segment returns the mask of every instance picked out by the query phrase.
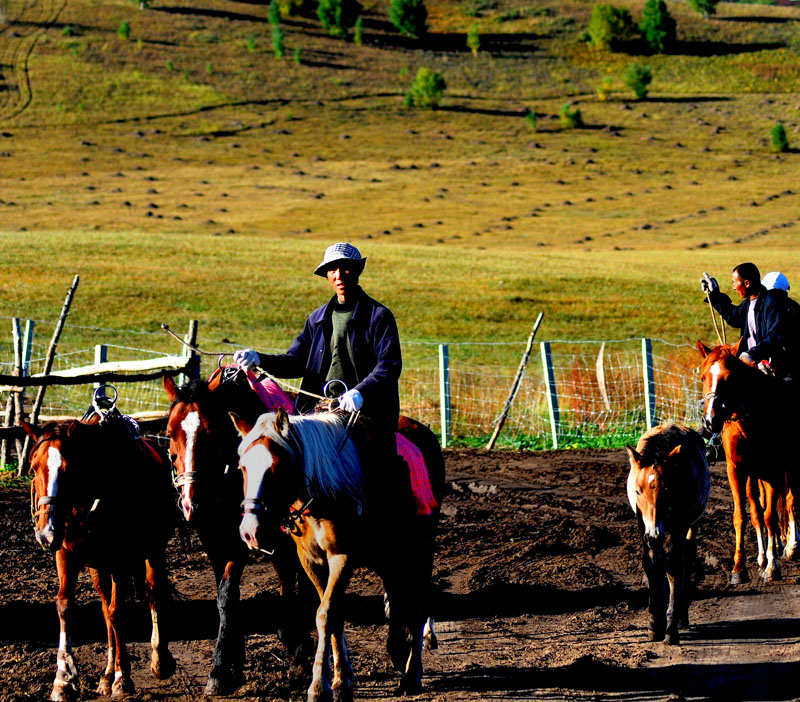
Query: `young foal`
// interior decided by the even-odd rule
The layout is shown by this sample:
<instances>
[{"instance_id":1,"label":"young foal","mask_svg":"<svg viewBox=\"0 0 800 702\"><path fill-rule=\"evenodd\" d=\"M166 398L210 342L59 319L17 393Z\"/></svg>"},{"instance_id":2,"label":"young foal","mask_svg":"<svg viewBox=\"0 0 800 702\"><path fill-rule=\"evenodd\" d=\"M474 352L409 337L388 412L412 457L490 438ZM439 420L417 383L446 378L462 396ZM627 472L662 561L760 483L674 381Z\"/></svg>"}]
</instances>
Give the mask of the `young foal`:
<instances>
[{"instance_id":1,"label":"young foal","mask_svg":"<svg viewBox=\"0 0 800 702\"><path fill-rule=\"evenodd\" d=\"M321 602L317 611L318 644L308 696L309 702L332 698L340 702L352 700L352 673L344 633L343 598L352 570L359 562L370 566L381 576L391 605L387 646L394 665L403 673L399 691L414 694L421 690L422 664L421 660L425 604L432 568L435 531L444 482L444 466L437 440L426 427L407 419L405 433L423 453L428 473L425 479L432 500L404 512L399 499L387 493L380 466L366 466L356 438L344 436L344 422L338 415L292 416L282 411L261 416L255 425L233 417L244 438L239 449L240 466L245 476L245 511L239 532L250 548L260 547L259 530L266 525L282 525L294 537L303 567L318 590ZM333 676L329 682L328 659L333 652Z\"/></svg>"},{"instance_id":2,"label":"young foal","mask_svg":"<svg viewBox=\"0 0 800 702\"><path fill-rule=\"evenodd\" d=\"M704 513L710 492L710 478L703 439L693 430L673 425L655 427L645 432L634 449L628 445L630 468L627 484L628 499L636 516L642 545L642 562L648 580L650 621L649 636L652 641L664 640L669 644L679 644L679 626L688 626L692 566L696 550L696 523ZM667 605L667 583L669 592Z\"/></svg>"},{"instance_id":3,"label":"young foal","mask_svg":"<svg viewBox=\"0 0 800 702\"><path fill-rule=\"evenodd\" d=\"M788 398L782 381L767 376L738 360L738 346L718 346L710 349L698 341L698 347L703 358L701 372L703 381L702 422L707 430L721 434L726 456L728 478L733 500L733 521L735 532L735 550L731 584L737 584L749 581L743 544L745 527L744 510L745 500L749 501L751 521L755 531L758 545L758 562L763 582L782 579L777 560L780 548L779 506L785 505L787 529L784 553L789 558L794 557L797 547L793 488L800 462L800 446L791 439L796 427L796 410L792 411L793 398Z\"/></svg>"},{"instance_id":4,"label":"young foal","mask_svg":"<svg viewBox=\"0 0 800 702\"><path fill-rule=\"evenodd\" d=\"M122 416L108 415L99 422L96 414L89 423L48 424L39 429L23 424L35 442L29 455L33 476L31 506L37 541L54 554L60 583L56 601L60 624L58 668L50 700L64 700L78 693L79 680L71 644L72 617L78 573L87 565L95 588L100 596L108 633L108 662L97 689L99 694L123 695L134 690L124 638L121 606L132 582L143 579L152 617L151 670L157 678L168 678L176 667L162 629L170 593L165 564L165 548L174 528L174 501L167 461L143 439L135 438Z\"/></svg>"},{"instance_id":5,"label":"young foal","mask_svg":"<svg viewBox=\"0 0 800 702\"><path fill-rule=\"evenodd\" d=\"M240 581L249 552L240 538L238 529L242 513L240 505L244 495L242 476L238 469L237 449L240 439L229 418L230 411L253 421L268 408L250 386L245 371L231 367L223 371L217 370L208 381L197 380L187 386L177 387L170 377L164 377L163 384L171 402L168 426L171 459L175 473L175 484L180 492L180 506L186 520L194 525L212 566L217 584L217 604L220 620L217 640L205 694L214 695L230 693L241 685L244 660L244 638L238 614ZM279 532L276 541L262 547L274 552L272 561L279 579L282 604L278 612L280 637L291 653L299 656L308 636L304 640L297 629L284 624L294 616L294 587L298 570L296 553L289 538Z\"/></svg>"}]
</instances>

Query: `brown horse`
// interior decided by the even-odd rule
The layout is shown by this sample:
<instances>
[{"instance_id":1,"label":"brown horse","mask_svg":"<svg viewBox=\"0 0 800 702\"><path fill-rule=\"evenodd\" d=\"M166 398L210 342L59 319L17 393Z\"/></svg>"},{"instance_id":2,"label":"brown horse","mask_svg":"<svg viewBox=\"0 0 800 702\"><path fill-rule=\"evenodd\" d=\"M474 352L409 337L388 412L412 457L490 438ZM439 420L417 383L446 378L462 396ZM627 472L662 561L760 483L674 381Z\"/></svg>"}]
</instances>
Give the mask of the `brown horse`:
<instances>
[{"instance_id":1,"label":"brown horse","mask_svg":"<svg viewBox=\"0 0 800 702\"><path fill-rule=\"evenodd\" d=\"M36 537L43 548L54 552L59 581L56 601L60 624L58 667L50 699L63 700L78 693L79 681L71 643L72 622L78 573L86 566L100 598L108 634L108 663L97 688L98 694L119 696L133 691L130 660L125 646L122 604L133 583L143 580L152 618L152 644L151 671L158 678L168 678L176 668L164 632L171 590L165 568L165 547L174 529L174 503L169 464L151 445L136 436L129 423L119 413L95 414L88 422L71 421L66 424L49 424L39 428L23 425L35 442L30 451L30 464L34 475L32 485L32 512Z\"/></svg>"},{"instance_id":2,"label":"brown horse","mask_svg":"<svg viewBox=\"0 0 800 702\"><path fill-rule=\"evenodd\" d=\"M238 466L237 448L241 439L229 419L229 411L253 421L269 408L252 388L246 372L234 366L215 371L209 381L199 380L178 388L169 376L164 378L163 385L171 401L168 425L170 452L181 509L186 520L193 524L211 563L217 586L217 604L219 615L219 631L205 692L211 695L225 694L237 689L243 680L244 638L239 614L240 580L250 552L239 538L243 481ZM282 603L276 613L279 637L294 656L300 658L310 639L301 637L297 626L287 626L287 622L296 623L294 590L298 568L297 556L291 540L278 531L263 549L272 551L272 562L278 576Z\"/></svg>"},{"instance_id":3,"label":"brown horse","mask_svg":"<svg viewBox=\"0 0 800 702\"><path fill-rule=\"evenodd\" d=\"M255 424L233 417L244 439L239 449L240 466L245 477L245 510L240 529L242 537L251 549L261 547L259 532L266 525L282 525L294 537L302 565L319 592L320 604L317 613L318 643L308 695L309 702L332 698L343 702L352 699L352 671L344 635L343 597L353 568L358 564L370 565L381 577L390 603L388 649L393 663L402 673L400 692L415 694L421 690L423 628L433 560L435 533L444 486L444 464L438 442L428 428L408 418L401 418L400 433L412 441L425 458L422 493L429 499L416 499L416 508L392 494L383 475L386 466L371 465L363 443L350 435L341 415L289 416L281 410L261 416ZM333 651L333 676L329 681L328 656Z\"/></svg>"},{"instance_id":4,"label":"brown horse","mask_svg":"<svg viewBox=\"0 0 800 702\"><path fill-rule=\"evenodd\" d=\"M749 500L751 521L755 531L758 545L758 562L763 582L769 582L782 578L777 560L780 548L779 501L786 506L787 519L784 556L794 558L797 547L793 487L800 456L800 446L790 438L795 430L795 417L791 414L784 381L769 377L738 359L739 346L722 345L710 349L698 341L698 347L703 358L701 372L703 381L702 422L705 429L721 435L726 457L728 478L733 498L733 521L735 532L735 550L731 584L737 584L749 581L744 550L744 503Z\"/></svg>"},{"instance_id":5,"label":"brown horse","mask_svg":"<svg viewBox=\"0 0 800 702\"><path fill-rule=\"evenodd\" d=\"M634 449L627 445L630 467L627 485L628 498L636 517L642 545L642 563L648 581L650 622L648 627L650 639L657 642L663 639L669 644L679 644L679 626L688 626L692 568L696 552L696 523L704 513L710 493L710 476L703 439L694 430L673 425L655 427L644 433Z\"/></svg>"}]
</instances>

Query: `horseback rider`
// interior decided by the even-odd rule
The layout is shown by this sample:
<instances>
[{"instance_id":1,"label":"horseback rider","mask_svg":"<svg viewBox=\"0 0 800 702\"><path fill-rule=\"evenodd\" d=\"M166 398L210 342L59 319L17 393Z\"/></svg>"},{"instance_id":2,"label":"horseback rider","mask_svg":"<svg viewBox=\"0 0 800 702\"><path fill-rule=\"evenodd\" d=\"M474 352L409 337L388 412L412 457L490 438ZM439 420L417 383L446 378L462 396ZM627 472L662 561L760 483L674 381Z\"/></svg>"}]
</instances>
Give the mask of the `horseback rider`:
<instances>
[{"instance_id":1,"label":"horseback rider","mask_svg":"<svg viewBox=\"0 0 800 702\"><path fill-rule=\"evenodd\" d=\"M701 280L701 288L707 296L707 300L729 325L740 329L743 342L739 347L739 359L748 365L759 368L763 371L787 380L792 378L795 364L795 355L793 321L785 292L777 289L767 289L762 283L760 273L755 264L748 262L734 266L731 278L733 287L743 302L735 306L728 296L720 291L717 281L706 273Z\"/></svg>"},{"instance_id":2,"label":"horseback rider","mask_svg":"<svg viewBox=\"0 0 800 702\"><path fill-rule=\"evenodd\" d=\"M343 381L346 391L341 383L331 383L329 395L337 396L339 408L352 413L363 410L363 414L374 422L373 450L387 466L398 466L397 471L388 471L405 493L410 493L408 466L398 456L395 436L399 417L399 397L398 380L403 366L398 331L394 315L387 307L366 294L358 283L367 259L352 244L339 242L328 247L314 274L327 279L335 293L330 300L313 311L308 317L301 333L284 354L261 354L250 348L234 352L234 361L245 369L256 365L278 378L302 378L301 389L295 404L295 414L313 413L319 396L330 381Z\"/></svg>"}]
</instances>

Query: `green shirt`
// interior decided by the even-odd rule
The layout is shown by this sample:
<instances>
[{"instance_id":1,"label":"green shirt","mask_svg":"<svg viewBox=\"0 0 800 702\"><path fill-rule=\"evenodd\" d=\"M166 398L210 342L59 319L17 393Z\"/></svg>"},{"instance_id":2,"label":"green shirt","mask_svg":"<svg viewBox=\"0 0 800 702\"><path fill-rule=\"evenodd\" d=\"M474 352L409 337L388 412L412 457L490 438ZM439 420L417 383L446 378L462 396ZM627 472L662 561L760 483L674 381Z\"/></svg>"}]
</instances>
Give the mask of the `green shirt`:
<instances>
[{"instance_id":1,"label":"green shirt","mask_svg":"<svg viewBox=\"0 0 800 702\"><path fill-rule=\"evenodd\" d=\"M347 332L347 325L354 315L355 303L347 303L341 304L336 301L332 313L332 332L329 344L331 355L331 363L326 378L326 382L336 379L344 381L348 389L352 389L358 382L355 370L351 345ZM338 395L343 393L343 389L331 387Z\"/></svg>"}]
</instances>

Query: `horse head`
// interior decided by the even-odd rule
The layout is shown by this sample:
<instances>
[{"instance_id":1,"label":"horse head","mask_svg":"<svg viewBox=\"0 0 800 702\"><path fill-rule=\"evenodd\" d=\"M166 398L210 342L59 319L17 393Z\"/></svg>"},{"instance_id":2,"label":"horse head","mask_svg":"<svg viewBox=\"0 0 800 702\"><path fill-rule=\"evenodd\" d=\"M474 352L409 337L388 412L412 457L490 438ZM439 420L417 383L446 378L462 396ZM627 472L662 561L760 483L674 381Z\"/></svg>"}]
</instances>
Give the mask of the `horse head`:
<instances>
[{"instance_id":1,"label":"horse head","mask_svg":"<svg viewBox=\"0 0 800 702\"><path fill-rule=\"evenodd\" d=\"M744 403L752 391L748 385L754 375L753 370L738 359L741 341L734 345L722 345L710 348L698 341L698 348L703 358L700 371L703 383L703 397L701 401L702 425L704 429L713 433L720 433L723 426Z\"/></svg>"},{"instance_id":2,"label":"horse head","mask_svg":"<svg viewBox=\"0 0 800 702\"><path fill-rule=\"evenodd\" d=\"M290 421L286 412L280 408L275 414L263 414L254 425L232 412L230 416L242 439L239 449L239 465L243 475L244 485L243 515L239 530L241 538L252 551L263 547L263 539L258 541L263 526L280 526L289 513L291 506L303 492L303 468L292 470L292 465L297 465L298 457L292 445L293 439Z\"/></svg>"}]
</instances>

